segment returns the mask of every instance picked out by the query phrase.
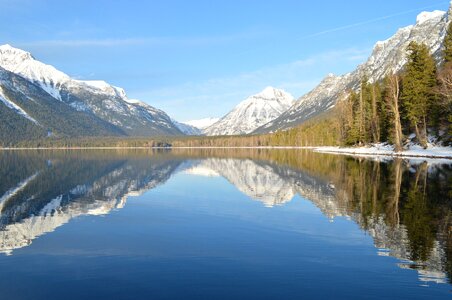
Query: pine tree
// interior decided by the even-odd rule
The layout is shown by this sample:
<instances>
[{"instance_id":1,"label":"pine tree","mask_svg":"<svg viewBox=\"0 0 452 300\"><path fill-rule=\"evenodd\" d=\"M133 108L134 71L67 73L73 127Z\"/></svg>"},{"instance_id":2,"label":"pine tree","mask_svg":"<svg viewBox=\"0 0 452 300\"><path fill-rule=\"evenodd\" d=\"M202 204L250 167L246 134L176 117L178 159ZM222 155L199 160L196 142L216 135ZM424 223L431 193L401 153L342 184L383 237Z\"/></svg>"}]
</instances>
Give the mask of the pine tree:
<instances>
[{"instance_id":1,"label":"pine tree","mask_svg":"<svg viewBox=\"0 0 452 300\"><path fill-rule=\"evenodd\" d=\"M436 97L433 91L436 86L436 65L434 59L430 54L427 46L423 44L419 44L415 42L411 42L408 47L408 61L406 68L405 75L403 79L403 93L402 95L403 105L407 118L415 130L416 136L420 144L425 148L427 147L427 127L428 115L432 108Z\"/></svg>"},{"instance_id":2,"label":"pine tree","mask_svg":"<svg viewBox=\"0 0 452 300\"><path fill-rule=\"evenodd\" d=\"M359 113L358 112L357 108L359 108L360 97L354 92L352 91L349 96L347 100L349 103L348 105L351 107L350 114L347 118L348 124L348 131L346 135L345 143L348 145L353 145L359 143L360 139Z\"/></svg>"},{"instance_id":3,"label":"pine tree","mask_svg":"<svg viewBox=\"0 0 452 300\"><path fill-rule=\"evenodd\" d=\"M381 141L381 121L380 117L381 111L380 111L382 99L381 91L380 86L377 82L371 85L371 111L370 126L372 141L373 143L377 143Z\"/></svg>"},{"instance_id":4,"label":"pine tree","mask_svg":"<svg viewBox=\"0 0 452 300\"><path fill-rule=\"evenodd\" d=\"M452 62L452 22L450 22L448 26L448 27L444 41L444 62L447 63Z\"/></svg>"}]
</instances>

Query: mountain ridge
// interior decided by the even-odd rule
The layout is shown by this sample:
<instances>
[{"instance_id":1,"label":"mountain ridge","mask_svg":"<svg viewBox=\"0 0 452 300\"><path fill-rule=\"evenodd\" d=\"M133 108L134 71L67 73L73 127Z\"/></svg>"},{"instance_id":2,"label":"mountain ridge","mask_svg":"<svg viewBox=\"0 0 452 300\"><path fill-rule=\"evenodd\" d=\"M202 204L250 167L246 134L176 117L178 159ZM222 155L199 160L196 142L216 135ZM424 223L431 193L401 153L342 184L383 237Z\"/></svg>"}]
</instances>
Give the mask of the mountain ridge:
<instances>
[{"instance_id":1,"label":"mountain ridge","mask_svg":"<svg viewBox=\"0 0 452 300\"><path fill-rule=\"evenodd\" d=\"M31 130L37 138L42 138L49 134L60 137L99 136L144 136L167 135L183 135L166 113L143 102L138 100L129 99L123 89L109 84L104 81L86 81L74 79L50 65L45 64L37 60L29 52L7 45L0 46L0 65L2 98L0 110L3 121L0 125L10 132L16 127L29 129L21 131L23 139L33 138L33 134L26 134ZM2 142L21 137L10 138L10 134L0 134ZM36 121L34 127L12 113L29 120L31 118ZM55 116L49 114L62 114L56 123ZM76 118L81 118L85 122L77 122Z\"/></svg>"},{"instance_id":2,"label":"mountain ridge","mask_svg":"<svg viewBox=\"0 0 452 300\"><path fill-rule=\"evenodd\" d=\"M426 44L438 62L442 59L441 52L448 22L450 18L451 8L448 12L436 10L431 12L422 12L417 16L415 24L398 29L395 34L383 41L379 41L375 43L372 53L366 61L358 66L351 72L338 76L329 74L313 89L296 100L294 104L285 112L280 116L274 120L267 123L253 131L254 134L270 133L279 130L285 130L296 126L313 117L332 108L339 101L345 98L349 90L358 90L360 81L364 75L370 83L376 82L382 80L387 73L392 72L400 73L407 61L406 50L409 43L413 41Z\"/></svg>"}]
</instances>

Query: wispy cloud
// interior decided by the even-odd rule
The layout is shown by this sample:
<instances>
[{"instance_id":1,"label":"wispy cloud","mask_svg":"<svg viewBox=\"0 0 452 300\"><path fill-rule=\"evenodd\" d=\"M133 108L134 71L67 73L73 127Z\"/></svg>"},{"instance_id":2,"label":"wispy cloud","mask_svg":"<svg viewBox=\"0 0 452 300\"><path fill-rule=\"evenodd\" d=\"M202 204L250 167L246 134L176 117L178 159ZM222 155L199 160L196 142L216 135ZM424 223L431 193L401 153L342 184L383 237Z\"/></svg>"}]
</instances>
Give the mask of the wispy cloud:
<instances>
[{"instance_id":1,"label":"wispy cloud","mask_svg":"<svg viewBox=\"0 0 452 300\"><path fill-rule=\"evenodd\" d=\"M442 2L436 3L433 5L426 6L414 9L407 10L405 11L383 16L368 20L345 25L321 31L303 36L297 39L304 39L309 38L316 37L345 30L370 24L382 21L393 18L412 13L435 7L438 7L438 5L447 4L451 1L444 1Z\"/></svg>"},{"instance_id":2,"label":"wispy cloud","mask_svg":"<svg viewBox=\"0 0 452 300\"><path fill-rule=\"evenodd\" d=\"M272 33L259 31L250 30L247 31L229 34L214 36L175 37L145 37L123 38L110 38L88 39L56 39L21 42L15 43L24 47L107 47L130 46L200 46L225 44L238 41L267 36Z\"/></svg>"},{"instance_id":3,"label":"wispy cloud","mask_svg":"<svg viewBox=\"0 0 452 300\"><path fill-rule=\"evenodd\" d=\"M351 48L339 51L331 51L323 53L301 60L294 61L286 64L271 66L252 71L240 73L235 76L213 78L196 82L191 81L178 85L149 90L133 91L131 96L147 101L151 104L163 109L168 112L176 118L188 118L206 117L205 113L220 116L228 111L235 105L246 97L259 91L267 86L272 86L284 89L292 93L295 97L299 97L317 85L325 75L333 69L335 65L345 62L352 62L357 64L362 61L368 56L371 49L361 49ZM201 108L204 115L200 115L199 108ZM182 114L180 107L184 107Z\"/></svg>"}]
</instances>

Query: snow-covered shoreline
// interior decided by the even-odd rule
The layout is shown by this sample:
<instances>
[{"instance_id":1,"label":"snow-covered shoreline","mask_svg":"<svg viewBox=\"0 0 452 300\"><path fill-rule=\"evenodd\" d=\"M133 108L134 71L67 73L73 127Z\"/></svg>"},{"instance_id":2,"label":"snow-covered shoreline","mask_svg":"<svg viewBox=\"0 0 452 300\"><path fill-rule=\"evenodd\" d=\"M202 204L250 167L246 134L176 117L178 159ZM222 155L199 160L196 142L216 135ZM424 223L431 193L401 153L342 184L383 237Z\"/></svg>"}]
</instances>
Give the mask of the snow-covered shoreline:
<instances>
[{"instance_id":1,"label":"snow-covered shoreline","mask_svg":"<svg viewBox=\"0 0 452 300\"><path fill-rule=\"evenodd\" d=\"M448 159L452 159L452 147L437 146L429 145L428 149L424 149L418 145L410 145L409 148L404 150L400 152L395 152L393 146L385 144L377 144L372 146L358 147L337 147L327 146L313 147L312 149L317 152L349 155L372 156L382 156L405 157L410 157Z\"/></svg>"}]
</instances>

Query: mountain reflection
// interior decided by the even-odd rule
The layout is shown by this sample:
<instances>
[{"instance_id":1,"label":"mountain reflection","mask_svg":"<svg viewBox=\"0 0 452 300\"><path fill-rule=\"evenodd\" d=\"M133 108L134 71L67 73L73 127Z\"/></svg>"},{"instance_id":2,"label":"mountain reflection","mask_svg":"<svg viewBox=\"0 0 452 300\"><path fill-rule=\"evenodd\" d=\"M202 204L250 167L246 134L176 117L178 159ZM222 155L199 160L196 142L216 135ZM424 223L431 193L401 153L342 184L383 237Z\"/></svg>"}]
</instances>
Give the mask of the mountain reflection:
<instances>
[{"instance_id":1,"label":"mountain reflection","mask_svg":"<svg viewBox=\"0 0 452 300\"><path fill-rule=\"evenodd\" d=\"M224 177L242 193L268 207L283 205L298 195L315 204L330 221L337 217L344 217L355 222L372 237L378 254L399 259L399 267L417 270L421 281L443 283L449 282L452 274L452 168L450 163L431 163L398 159L380 161L315 153L304 150L175 150L171 152L138 151L70 152L0 152L0 159L0 251L10 255L14 250L31 244L34 239L57 228L78 216L107 214L112 210L122 208L130 195L137 195L164 183L174 174L181 172L195 175Z\"/></svg>"},{"instance_id":2,"label":"mountain reflection","mask_svg":"<svg viewBox=\"0 0 452 300\"><path fill-rule=\"evenodd\" d=\"M32 155L28 156L20 154L16 157L15 153L4 153L0 156L1 166L8 166L1 171L0 178L9 179L10 186L0 185L0 211L0 251L9 254L15 249L29 245L35 238L45 233L50 232L74 218L83 215L100 215L109 213L112 209L124 207L128 195L137 195L166 181L177 168L181 161L177 160L127 159L120 157L110 157L106 159L85 157L77 155L60 155L51 159L44 155Z\"/></svg>"}]
</instances>

